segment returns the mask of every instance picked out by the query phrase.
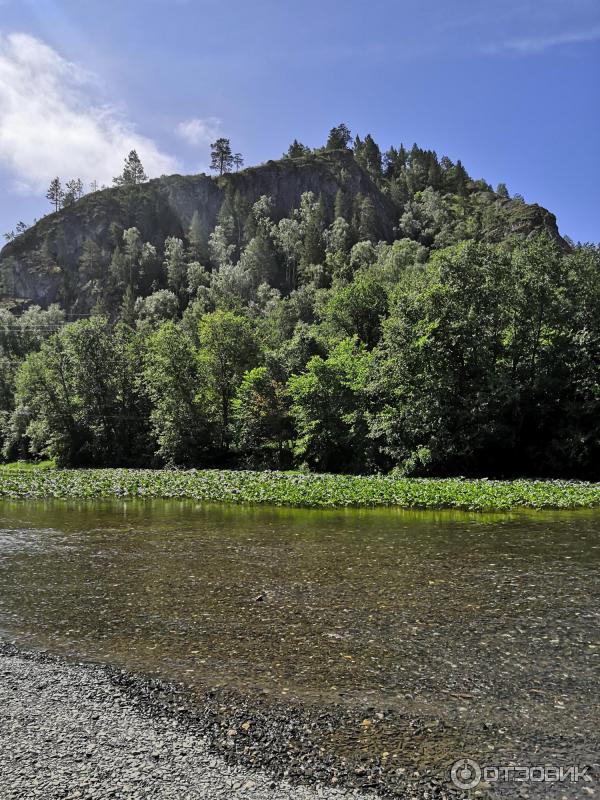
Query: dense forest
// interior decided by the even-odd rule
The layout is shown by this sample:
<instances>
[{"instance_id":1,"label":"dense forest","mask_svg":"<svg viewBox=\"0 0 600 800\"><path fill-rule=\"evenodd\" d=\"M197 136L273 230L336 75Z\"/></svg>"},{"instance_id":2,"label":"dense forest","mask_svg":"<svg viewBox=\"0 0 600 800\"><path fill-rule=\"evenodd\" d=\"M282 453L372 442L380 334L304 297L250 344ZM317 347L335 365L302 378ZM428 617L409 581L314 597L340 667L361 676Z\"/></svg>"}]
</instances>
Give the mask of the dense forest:
<instances>
[{"instance_id":1,"label":"dense forest","mask_svg":"<svg viewBox=\"0 0 600 800\"><path fill-rule=\"evenodd\" d=\"M500 184L495 190L483 180L472 180L462 164L415 146L382 151L370 135L352 140L344 124L332 129L326 147L314 151L295 141L276 167L334 164L336 180L301 193L297 205L282 212L280 199L263 193L251 203L244 187L261 182L257 167L228 177L222 159L212 180L221 193L213 225L204 205L190 206L185 229L177 229L145 183L124 173L117 188L69 198L68 206L15 236L2 254L0 326L0 447L4 460L52 458L61 466L244 466L358 473L394 471L408 475L600 477L600 249L563 240L548 219ZM38 240L27 256L27 274L58 293L40 308L16 292L16 255ZM82 240L75 224L79 210L99 207L113 220ZM50 248L48 235L61 223L65 244ZM244 161L231 154L237 170Z\"/></svg>"}]
</instances>

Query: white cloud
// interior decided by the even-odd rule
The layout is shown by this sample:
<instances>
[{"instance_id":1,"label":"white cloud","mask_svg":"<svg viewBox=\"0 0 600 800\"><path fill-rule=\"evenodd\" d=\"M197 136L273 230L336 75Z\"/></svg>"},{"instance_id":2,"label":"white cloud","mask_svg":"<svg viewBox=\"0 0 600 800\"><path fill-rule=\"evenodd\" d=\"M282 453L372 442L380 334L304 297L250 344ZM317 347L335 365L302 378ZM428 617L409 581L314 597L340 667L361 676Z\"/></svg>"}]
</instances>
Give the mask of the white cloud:
<instances>
[{"instance_id":1,"label":"white cloud","mask_svg":"<svg viewBox=\"0 0 600 800\"><path fill-rule=\"evenodd\" d=\"M207 145L216 139L219 133L221 122L218 118L214 117L204 118L205 119L197 118L180 122L176 128L176 133L189 144L196 146Z\"/></svg>"},{"instance_id":2,"label":"white cloud","mask_svg":"<svg viewBox=\"0 0 600 800\"><path fill-rule=\"evenodd\" d=\"M540 35L509 40L498 45L492 45L485 48L485 53L496 54L504 52L511 52L524 55L540 53L550 48L564 45L585 43L600 40L600 26L596 25L588 29L561 33L553 35Z\"/></svg>"},{"instance_id":3,"label":"white cloud","mask_svg":"<svg viewBox=\"0 0 600 800\"><path fill-rule=\"evenodd\" d=\"M112 108L95 103L91 98L94 89L92 76L79 66L67 61L57 52L40 40L27 34L14 33L6 36L0 35L0 162L14 177L14 185L22 193L25 187L37 192L46 187L49 179L56 175L66 178L76 176L87 182L111 183L113 177L121 171L124 158L130 150L136 149L149 177L177 171L179 165L177 160L161 151L152 140L141 135Z\"/></svg>"}]
</instances>

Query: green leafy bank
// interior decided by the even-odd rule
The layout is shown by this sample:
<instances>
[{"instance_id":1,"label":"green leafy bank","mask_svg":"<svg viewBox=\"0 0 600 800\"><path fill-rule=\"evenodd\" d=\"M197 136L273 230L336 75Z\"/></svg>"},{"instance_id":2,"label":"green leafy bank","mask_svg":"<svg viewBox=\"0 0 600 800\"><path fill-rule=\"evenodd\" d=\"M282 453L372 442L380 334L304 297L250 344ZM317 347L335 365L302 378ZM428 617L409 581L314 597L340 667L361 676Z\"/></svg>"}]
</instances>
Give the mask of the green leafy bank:
<instances>
[{"instance_id":1,"label":"green leafy bank","mask_svg":"<svg viewBox=\"0 0 600 800\"><path fill-rule=\"evenodd\" d=\"M407 508L437 509L444 508L477 511L499 511L520 508L557 509L591 508L600 506L600 484L564 481L513 480L507 481L452 479L414 479L374 476L320 475L265 471L94 469L86 470L25 470L0 468L0 498L21 499L78 498L179 498L199 501L325 508L392 506Z\"/></svg>"}]
</instances>

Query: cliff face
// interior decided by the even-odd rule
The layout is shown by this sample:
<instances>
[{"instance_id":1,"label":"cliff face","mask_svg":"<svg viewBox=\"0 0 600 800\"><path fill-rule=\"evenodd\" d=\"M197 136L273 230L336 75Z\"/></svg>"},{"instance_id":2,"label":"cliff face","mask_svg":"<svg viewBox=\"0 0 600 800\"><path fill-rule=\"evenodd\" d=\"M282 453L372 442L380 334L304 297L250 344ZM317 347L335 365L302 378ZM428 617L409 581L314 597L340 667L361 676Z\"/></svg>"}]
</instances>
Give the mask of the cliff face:
<instances>
[{"instance_id":1,"label":"cliff face","mask_svg":"<svg viewBox=\"0 0 600 800\"><path fill-rule=\"evenodd\" d=\"M285 159L217 178L204 175L163 177L135 187L106 189L86 196L73 205L47 216L3 248L0 254L0 300L12 302L32 302L44 307L58 301L69 307L77 297L79 309L89 305L79 284L78 265L84 243L91 240L99 246L103 261L108 264L112 251L121 238L123 229L135 226L139 229L143 239L161 248L167 236L184 237L196 210L206 231L210 233L216 224L220 208L228 191L239 192L243 200L251 204L265 194L273 199L273 214L276 220L289 215L292 210L299 207L302 194L309 191L322 198L330 218L339 188L351 199L360 193L372 200L381 234L388 241L392 240L399 215L393 204L377 187L349 152L334 151L300 159ZM513 217L513 201L507 201L507 224L518 235L526 236L543 229L559 239L555 218L542 207L520 204Z\"/></svg>"},{"instance_id":2,"label":"cliff face","mask_svg":"<svg viewBox=\"0 0 600 800\"><path fill-rule=\"evenodd\" d=\"M205 230L211 231L217 223L218 213L228 190L238 191L246 202L253 203L265 194L273 198L275 219L282 218L299 206L302 193L310 191L323 198L326 208L332 212L337 190L342 188L350 197L360 193L373 199L382 234L391 239L396 216L393 206L358 165L350 153L332 152L319 157L275 162L216 178L204 175L163 177L135 187L106 189L86 196L73 205L47 216L3 248L0 254L0 291L3 299L13 298L30 301L45 307L63 299L65 280L76 280L77 267L84 243L92 239L99 247L107 262L121 230L136 226L144 239L160 247L166 236L185 236L194 213L198 211Z\"/></svg>"}]
</instances>

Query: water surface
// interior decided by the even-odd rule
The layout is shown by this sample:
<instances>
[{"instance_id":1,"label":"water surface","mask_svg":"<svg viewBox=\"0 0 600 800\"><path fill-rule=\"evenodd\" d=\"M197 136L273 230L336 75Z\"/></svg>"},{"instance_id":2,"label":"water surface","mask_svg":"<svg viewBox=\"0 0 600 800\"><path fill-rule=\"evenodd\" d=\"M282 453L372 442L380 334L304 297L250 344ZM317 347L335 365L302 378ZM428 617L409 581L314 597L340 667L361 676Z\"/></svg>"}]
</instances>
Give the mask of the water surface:
<instances>
[{"instance_id":1,"label":"water surface","mask_svg":"<svg viewBox=\"0 0 600 800\"><path fill-rule=\"evenodd\" d=\"M464 744L482 743L486 729L515 752L549 736L555 749L576 739L591 748L597 740L600 651L600 513L583 511L477 515L448 512L408 512L396 510L326 511L211 506L167 501L37 502L1 502L0 507L0 630L19 643L183 680L194 687L232 686L282 697L390 708L442 721L457 728Z\"/></svg>"}]
</instances>

